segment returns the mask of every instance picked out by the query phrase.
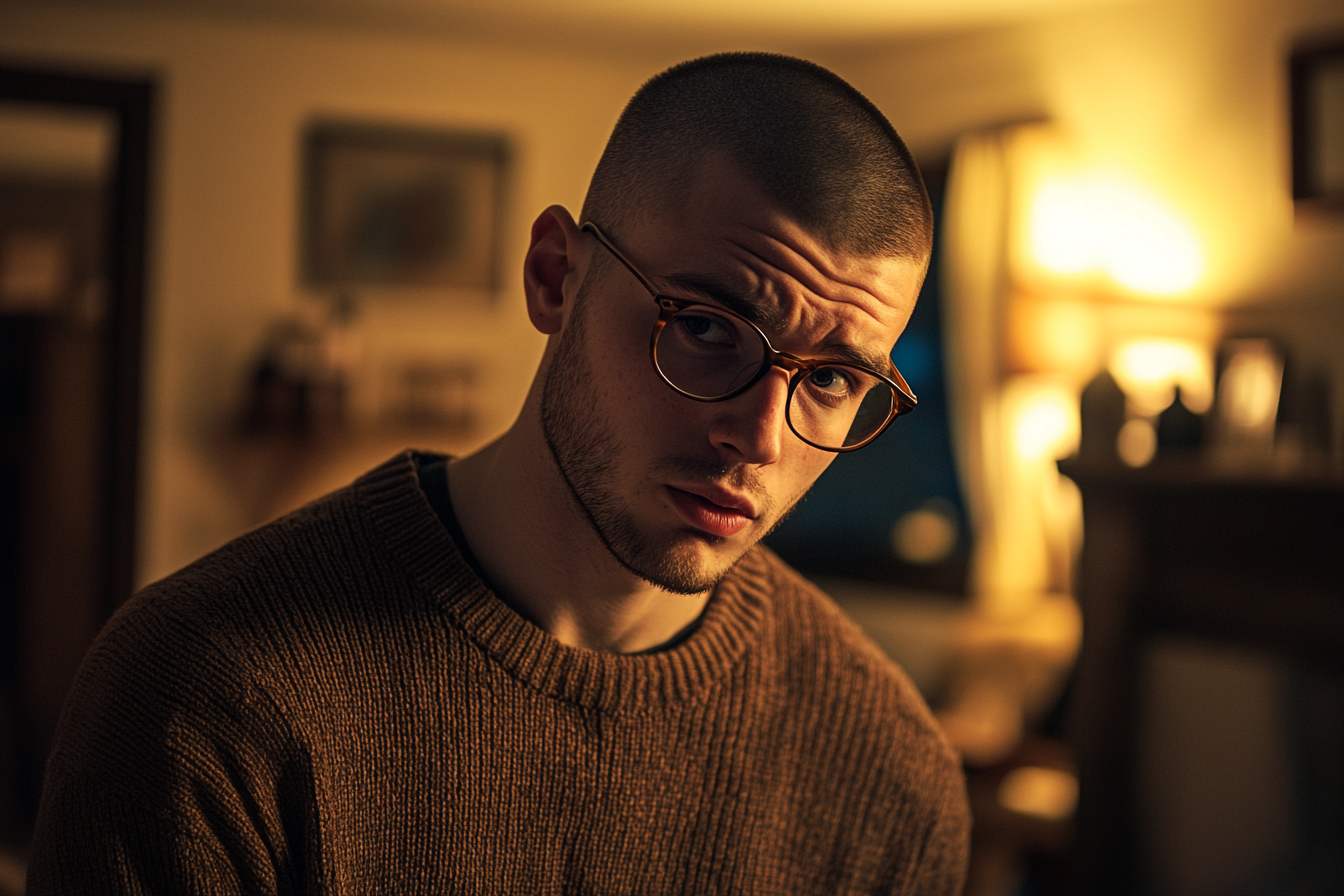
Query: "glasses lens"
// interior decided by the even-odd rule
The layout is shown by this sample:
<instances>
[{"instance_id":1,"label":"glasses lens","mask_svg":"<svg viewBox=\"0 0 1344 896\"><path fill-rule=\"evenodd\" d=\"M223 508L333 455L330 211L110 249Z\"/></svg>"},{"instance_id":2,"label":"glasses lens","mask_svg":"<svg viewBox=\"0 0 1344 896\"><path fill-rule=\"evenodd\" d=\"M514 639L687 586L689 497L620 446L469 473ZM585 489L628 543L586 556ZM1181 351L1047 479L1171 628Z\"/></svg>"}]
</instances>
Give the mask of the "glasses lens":
<instances>
[{"instance_id":1,"label":"glasses lens","mask_svg":"<svg viewBox=\"0 0 1344 896\"><path fill-rule=\"evenodd\" d=\"M796 432L809 442L824 448L845 448L860 444L872 436L886 423L897 400L896 393L888 383L860 369L839 365L817 368L804 375L793 392L789 408L789 420Z\"/></svg>"},{"instance_id":2,"label":"glasses lens","mask_svg":"<svg viewBox=\"0 0 1344 896\"><path fill-rule=\"evenodd\" d=\"M711 399L729 395L752 379L765 361L765 347L759 334L740 320L716 312L705 306L693 306L677 312L668 319L659 334L655 349L655 360L662 375L678 389L700 398Z\"/></svg>"}]
</instances>

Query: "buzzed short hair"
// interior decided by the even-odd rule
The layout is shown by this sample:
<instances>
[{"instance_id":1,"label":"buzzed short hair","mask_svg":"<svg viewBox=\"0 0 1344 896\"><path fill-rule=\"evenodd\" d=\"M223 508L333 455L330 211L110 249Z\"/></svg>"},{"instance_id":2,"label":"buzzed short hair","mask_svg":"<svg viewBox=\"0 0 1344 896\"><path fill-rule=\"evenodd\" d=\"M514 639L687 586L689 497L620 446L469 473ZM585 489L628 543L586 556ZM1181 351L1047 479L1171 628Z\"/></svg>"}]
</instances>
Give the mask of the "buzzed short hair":
<instances>
[{"instance_id":1,"label":"buzzed short hair","mask_svg":"<svg viewBox=\"0 0 1344 896\"><path fill-rule=\"evenodd\" d=\"M769 199L833 249L871 257L907 257L926 263L931 250L933 216L923 180L904 142L878 109L846 81L816 64L787 56L764 53L726 53L683 62L652 78L633 96L620 117L592 178L581 216L616 235L639 219L665 211L687 192L705 156L723 152Z\"/></svg>"}]
</instances>

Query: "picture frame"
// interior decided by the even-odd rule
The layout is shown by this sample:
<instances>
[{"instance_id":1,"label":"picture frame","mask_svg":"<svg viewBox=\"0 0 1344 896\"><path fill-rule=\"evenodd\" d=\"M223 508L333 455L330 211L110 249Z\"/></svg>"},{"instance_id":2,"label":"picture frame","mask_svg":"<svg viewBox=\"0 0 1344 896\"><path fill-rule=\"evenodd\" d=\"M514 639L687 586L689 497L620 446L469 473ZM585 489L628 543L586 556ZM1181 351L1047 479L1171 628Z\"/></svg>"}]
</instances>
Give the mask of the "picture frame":
<instances>
[{"instance_id":1,"label":"picture frame","mask_svg":"<svg viewBox=\"0 0 1344 896\"><path fill-rule=\"evenodd\" d=\"M391 125L322 120L307 126L303 141L302 273L306 284L317 288L394 287L467 291L494 295L500 287L500 250L511 158L510 142L503 135Z\"/></svg>"},{"instance_id":2,"label":"picture frame","mask_svg":"<svg viewBox=\"0 0 1344 896\"><path fill-rule=\"evenodd\" d=\"M1292 193L1298 208L1322 209L1337 212L1344 211L1344 36L1336 36L1331 39L1298 46L1290 56L1289 75L1291 127Z\"/></svg>"}]
</instances>

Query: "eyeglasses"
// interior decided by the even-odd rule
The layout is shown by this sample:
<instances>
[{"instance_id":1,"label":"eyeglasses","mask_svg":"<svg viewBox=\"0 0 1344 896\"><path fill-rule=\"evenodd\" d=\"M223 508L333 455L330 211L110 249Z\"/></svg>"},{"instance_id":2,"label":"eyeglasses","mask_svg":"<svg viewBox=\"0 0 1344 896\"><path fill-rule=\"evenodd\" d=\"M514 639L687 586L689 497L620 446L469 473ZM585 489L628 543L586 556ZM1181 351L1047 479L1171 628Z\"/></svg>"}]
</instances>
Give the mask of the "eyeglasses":
<instances>
[{"instance_id":1,"label":"eyeglasses","mask_svg":"<svg viewBox=\"0 0 1344 896\"><path fill-rule=\"evenodd\" d=\"M808 445L831 452L851 452L873 441L898 416L913 409L918 402L900 373L892 363L886 375L858 364L822 359L806 359L775 350L762 330L739 314L717 305L660 294L652 284L591 221L581 225L636 278L660 308L650 341L651 360L658 374L673 390L691 399L704 402L726 401L746 391L775 366L790 373L785 416L792 431Z\"/></svg>"}]
</instances>

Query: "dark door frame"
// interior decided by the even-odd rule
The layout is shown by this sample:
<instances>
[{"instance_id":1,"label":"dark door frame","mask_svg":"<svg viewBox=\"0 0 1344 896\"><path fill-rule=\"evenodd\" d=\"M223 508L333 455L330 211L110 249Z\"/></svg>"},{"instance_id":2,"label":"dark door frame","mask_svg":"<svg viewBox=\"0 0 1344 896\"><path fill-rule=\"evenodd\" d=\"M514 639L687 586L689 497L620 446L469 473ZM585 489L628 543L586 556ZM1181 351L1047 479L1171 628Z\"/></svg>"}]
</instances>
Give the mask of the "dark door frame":
<instances>
[{"instance_id":1,"label":"dark door frame","mask_svg":"<svg viewBox=\"0 0 1344 896\"><path fill-rule=\"evenodd\" d=\"M134 586L140 443L142 324L145 295L151 152L155 86L150 78L134 79L49 70L0 61L0 100L110 111L117 125L107 209L105 258L108 290L105 365L102 408L107 439L102 449L103 556L99 565L104 572L99 600L104 619L129 597Z\"/></svg>"}]
</instances>

